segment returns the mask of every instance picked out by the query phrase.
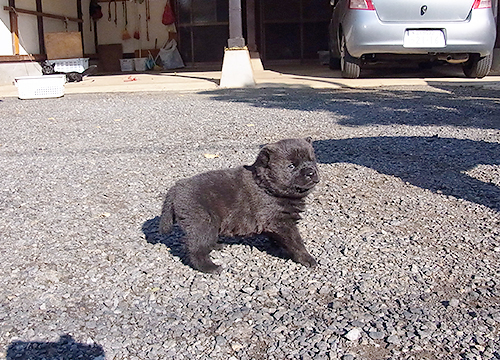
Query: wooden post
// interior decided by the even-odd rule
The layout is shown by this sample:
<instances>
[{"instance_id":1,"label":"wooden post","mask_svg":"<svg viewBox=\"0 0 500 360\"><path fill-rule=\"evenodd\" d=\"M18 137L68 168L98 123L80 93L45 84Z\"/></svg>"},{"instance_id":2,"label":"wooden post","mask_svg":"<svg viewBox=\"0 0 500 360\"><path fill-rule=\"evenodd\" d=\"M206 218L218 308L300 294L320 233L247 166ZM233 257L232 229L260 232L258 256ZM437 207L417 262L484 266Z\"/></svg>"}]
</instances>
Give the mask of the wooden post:
<instances>
[{"instance_id":1,"label":"wooden post","mask_svg":"<svg viewBox=\"0 0 500 360\"><path fill-rule=\"evenodd\" d=\"M255 4L255 0L246 0L246 18L247 40L247 45L250 55L252 67L254 71L262 71L264 70L257 45L256 38L256 17L255 13L256 11Z\"/></svg>"},{"instance_id":2,"label":"wooden post","mask_svg":"<svg viewBox=\"0 0 500 360\"><path fill-rule=\"evenodd\" d=\"M77 0L77 15L78 19L82 20L82 22L78 22L78 30L81 34L82 40L82 50L84 55L85 53L84 43L83 34L83 17L82 4L82 0Z\"/></svg>"},{"instance_id":3,"label":"wooden post","mask_svg":"<svg viewBox=\"0 0 500 360\"><path fill-rule=\"evenodd\" d=\"M94 29L94 37L95 53L98 53L98 38L97 21L95 20L91 20L93 21Z\"/></svg>"},{"instance_id":4,"label":"wooden post","mask_svg":"<svg viewBox=\"0 0 500 360\"><path fill-rule=\"evenodd\" d=\"M246 11L247 17L246 21L247 27L247 35L248 47L250 52L257 52L256 37L256 30L255 7L255 0L246 0Z\"/></svg>"},{"instance_id":5,"label":"wooden post","mask_svg":"<svg viewBox=\"0 0 500 360\"><path fill-rule=\"evenodd\" d=\"M19 36L18 17L17 13L13 12L10 12L10 28L12 36L13 50L13 55L20 55ZM9 0L9 5L10 7L15 8L15 0Z\"/></svg>"},{"instance_id":6,"label":"wooden post","mask_svg":"<svg viewBox=\"0 0 500 360\"><path fill-rule=\"evenodd\" d=\"M243 37L242 24L241 4L241 0L229 0L229 31L228 48L243 48L245 45L245 41Z\"/></svg>"},{"instance_id":7,"label":"wooden post","mask_svg":"<svg viewBox=\"0 0 500 360\"><path fill-rule=\"evenodd\" d=\"M38 38L39 42L39 53L41 54L45 54L45 48L44 33L44 29L43 18L41 15L37 15ZM36 11L42 13L43 11L42 4L42 0L36 0Z\"/></svg>"}]
</instances>

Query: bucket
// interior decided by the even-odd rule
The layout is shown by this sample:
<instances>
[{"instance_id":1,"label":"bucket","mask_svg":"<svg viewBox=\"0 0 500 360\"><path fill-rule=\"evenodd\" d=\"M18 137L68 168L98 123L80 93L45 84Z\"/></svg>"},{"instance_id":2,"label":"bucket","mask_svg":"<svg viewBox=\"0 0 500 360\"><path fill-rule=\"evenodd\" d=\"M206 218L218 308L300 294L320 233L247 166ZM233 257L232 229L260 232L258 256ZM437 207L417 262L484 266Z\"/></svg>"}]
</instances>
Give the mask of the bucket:
<instances>
[{"instance_id":1,"label":"bucket","mask_svg":"<svg viewBox=\"0 0 500 360\"><path fill-rule=\"evenodd\" d=\"M135 68L136 71L146 71L147 67L146 66L147 58L134 58Z\"/></svg>"},{"instance_id":2,"label":"bucket","mask_svg":"<svg viewBox=\"0 0 500 360\"><path fill-rule=\"evenodd\" d=\"M122 73L123 72L129 72L134 70L134 59L120 59L120 64Z\"/></svg>"}]
</instances>

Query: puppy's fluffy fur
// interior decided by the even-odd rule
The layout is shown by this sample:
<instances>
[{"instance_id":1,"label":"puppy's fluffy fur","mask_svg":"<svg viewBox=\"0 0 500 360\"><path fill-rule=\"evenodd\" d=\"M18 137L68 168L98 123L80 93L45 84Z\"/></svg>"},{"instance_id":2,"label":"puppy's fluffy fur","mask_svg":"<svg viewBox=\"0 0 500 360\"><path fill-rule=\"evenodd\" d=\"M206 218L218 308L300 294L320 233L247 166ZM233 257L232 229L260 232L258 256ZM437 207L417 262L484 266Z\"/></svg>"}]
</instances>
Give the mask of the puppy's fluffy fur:
<instances>
[{"instance_id":1,"label":"puppy's fluffy fur","mask_svg":"<svg viewBox=\"0 0 500 360\"><path fill-rule=\"evenodd\" d=\"M177 182L168 192L163 206L160 224L160 233L168 233L176 221L185 233L185 243L189 262L192 267L204 272L216 272L219 266L214 264L209 255L212 250L217 248L219 236L246 236L258 234L266 234L286 251L291 259L306 266L314 267L316 262L306 249L297 227L297 221L301 219L300 214L304 209L305 203L304 199L319 181L314 151L309 139L288 139L263 146L254 164L230 169L206 172Z\"/></svg>"}]
</instances>

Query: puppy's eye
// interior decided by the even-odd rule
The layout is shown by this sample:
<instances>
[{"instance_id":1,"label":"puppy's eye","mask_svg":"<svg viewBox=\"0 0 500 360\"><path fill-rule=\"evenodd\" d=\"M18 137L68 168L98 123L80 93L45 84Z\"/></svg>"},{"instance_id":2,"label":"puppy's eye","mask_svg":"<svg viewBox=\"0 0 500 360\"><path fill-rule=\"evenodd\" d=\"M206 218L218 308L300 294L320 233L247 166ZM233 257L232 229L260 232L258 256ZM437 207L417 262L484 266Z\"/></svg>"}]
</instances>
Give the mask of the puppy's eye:
<instances>
[{"instance_id":1,"label":"puppy's eye","mask_svg":"<svg viewBox=\"0 0 500 360\"><path fill-rule=\"evenodd\" d=\"M292 163L291 162L288 166L289 169L291 170L295 169L295 165Z\"/></svg>"}]
</instances>

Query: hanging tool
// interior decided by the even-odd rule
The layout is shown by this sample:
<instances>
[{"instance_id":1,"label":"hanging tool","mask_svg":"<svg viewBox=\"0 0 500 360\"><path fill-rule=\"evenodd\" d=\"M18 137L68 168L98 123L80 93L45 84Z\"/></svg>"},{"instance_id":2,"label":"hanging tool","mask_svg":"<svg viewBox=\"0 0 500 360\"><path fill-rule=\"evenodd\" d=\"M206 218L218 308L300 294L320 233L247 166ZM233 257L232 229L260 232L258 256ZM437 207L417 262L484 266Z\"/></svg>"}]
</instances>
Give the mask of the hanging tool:
<instances>
[{"instance_id":1,"label":"hanging tool","mask_svg":"<svg viewBox=\"0 0 500 360\"><path fill-rule=\"evenodd\" d=\"M111 10L111 0L108 3L108 20L110 23L112 19Z\"/></svg>"},{"instance_id":2,"label":"hanging tool","mask_svg":"<svg viewBox=\"0 0 500 360\"><path fill-rule=\"evenodd\" d=\"M131 36L129 33L127 28L128 24L128 13L127 8L126 1L123 1L123 6L124 22L125 24L124 29L122 32L122 38L123 40L127 40L131 38Z\"/></svg>"},{"instance_id":3,"label":"hanging tool","mask_svg":"<svg viewBox=\"0 0 500 360\"><path fill-rule=\"evenodd\" d=\"M138 16L138 18L136 22L136 26L133 37L139 40L140 38L140 28L141 16L139 13L137 2L137 0L135 0L135 9L136 13Z\"/></svg>"},{"instance_id":4,"label":"hanging tool","mask_svg":"<svg viewBox=\"0 0 500 360\"><path fill-rule=\"evenodd\" d=\"M103 17L102 8L98 3L98 0L91 0L89 6L89 11L90 21L89 20L90 30L92 33L93 29L92 23L94 23L98 20Z\"/></svg>"},{"instance_id":5,"label":"hanging tool","mask_svg":"<svg viewBox=\"0 0 500 360\"><path fill-rule=\"evenodd\" d=\"M114 19L115 25L116 28L117 26L117 2L116 0L112 0L114 1L115 17Z\"/></svg>"},{"instance_id":6,"label":"hanging tool","mask_svg":"<svg viewBox=\"0 0 500 360\"><path fill-rule=\"evenodd\" d=\"M150 0L145 0L146 4L146 37L148 42L150 40L149 33L149 22L151 18L150 13Z\"/></svg>"}]
</instances>

